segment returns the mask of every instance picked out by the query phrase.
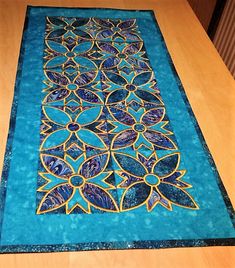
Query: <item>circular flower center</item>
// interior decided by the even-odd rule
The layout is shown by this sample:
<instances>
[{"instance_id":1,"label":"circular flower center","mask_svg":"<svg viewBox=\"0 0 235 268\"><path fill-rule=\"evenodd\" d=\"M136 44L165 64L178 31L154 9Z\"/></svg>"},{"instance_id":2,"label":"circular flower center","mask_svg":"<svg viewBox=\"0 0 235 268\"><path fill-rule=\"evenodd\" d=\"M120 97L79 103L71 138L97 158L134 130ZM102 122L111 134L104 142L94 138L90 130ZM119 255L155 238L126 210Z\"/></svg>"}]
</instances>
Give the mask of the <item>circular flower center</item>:
<instances>
[{"instance_id":1,"label":"circular flower center","mask_svg":"<svg viewBox=\"0 0 235 268\"><path fill-rule=\"evenodd\" d=\"M78 188L84 185L85 181L83 177L78 175L74 175L69 178L69 182L73 187L77 187Z\"/></svg>"},{"instance_id":2,"label":"circular flower center","mask_svg":"<svg viewBox=\"0 0 235 268\"><path fill-rule=\"evenodd\" d=\"M138 88L134 85L132 84L127 84L126 87L127 90L130 91L134 91Z\"/></svg>"},{"instance_id":3,"label":"circular flower center","mask_svg":"<svg viewBox=\"0 0 235 268\"><path fill-rule=\"evenodd\" d=\"M120 28L118 27L114 27L113 26L112 31L117 32L121 31L120 30Z\"/></svg>"},{"instance_id":4,"label":"circular flower center","mask_svg":"<svg viewBox=\"0 0 235 268\"><path fill-rule=\"evenodd\" d=\"M160 184L160 179L154 174L148 174L146 175L145 175L144 179L145 183L151 186L156 186Z\"/></svg>"},{"instance_id":5,"label":"circular flower center","mask_svg":"<svg viewBox=\"0 0 235 268\"><path fill-rule=\"evenodd\" d=\"M117 57L123 59L127 58L127 55L123 53L120 53L116 56L119 56Z\"/></svg>"},{"instance_id":6,"label":"circular flower center","mask_svg":"<svg viewBox=\"0 0 235 268\"><path fill-rule=\"evenodd\" d=\"M78 86L75 84L68 84L67 87L69 90L74 90L78 89Z\"/></svg>"},{"instance_id":7,"label":"circular flower center","mask_svg":"<svg viewBox=\"0 0 235 268\"><path fill-rule=\"evenodd\" d=\"M75 53L73 52L67 52L66 55L68 57L74 57L75 55Z\"/></svg>"},{"instance_id":8,"label":"circular flower center","mask_svg":"<svg viewBox=\"0 0 235 268\"><path fill-rule=\"evenodd\" d=\"M70 31L68 30L72 30L76 29L72 26L68 25L69 26L65 26L65 30Z\"/></svg>"},{"instance_id":9,"label":"circular flower center","mask_svg":"<svg viewBox=\"0 0 235 268\"><path fill-rule=\"evenodd\" d=\"M76 131L80 129L80 126L76 123L69 123L67 126L68 130L72 131Z\"/></svg>"},{"instance_id":10,"label":"circular flower center","mask_svg":"<svg viewBox=\"0 0 235 268\"><path fill-rule=\"evenodd\" d=\"M134 125L134 130L138 132L144 132L146 129L147 128L143 125L144 124L138 123Z\"/></svg>"}]
</instances>

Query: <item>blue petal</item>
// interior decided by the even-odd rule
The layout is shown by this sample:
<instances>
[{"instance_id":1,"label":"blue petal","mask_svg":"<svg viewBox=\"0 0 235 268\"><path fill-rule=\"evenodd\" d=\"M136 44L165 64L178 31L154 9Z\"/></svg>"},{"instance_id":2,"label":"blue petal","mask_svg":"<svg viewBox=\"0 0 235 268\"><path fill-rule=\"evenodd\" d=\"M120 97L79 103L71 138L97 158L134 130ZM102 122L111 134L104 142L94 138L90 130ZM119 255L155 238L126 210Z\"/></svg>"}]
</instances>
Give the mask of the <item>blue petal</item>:
<instances>
[{"instance_id":1,"label":"blue petal","mask_svg":"<svg viewBox=\"0 0 235 268\"><path fill-rule=\"evenodd\" d=\"M145 84L150 80L152 76L152 72L144 72L139 74L134 78L133 83L134 85L139 86Z\"/></svg>"},{"instance_id":2,"label":"blue petal","mask_svg":"<svg viewBox=\"0 0 235 268\"><path fill-rule=\"evenodd\" d=\"M92 42L88 41L89 42L84 42L80 43L73 48L72 52L80 54L83 53L87 52L92 46Z\"/></svg>"},{"instance_id":3,"label":"blue petal","mask_svg":"<svg viewBox=\"0 0 235 268\"><path fill-rule=\"evenodd\" d=\"M91 123L97 119L99 117L102 110L102 107L96 106L98 107L93 107L85 110L80 113L76 119L76 122L81 125L87 125Z\"/></svg>"},{"instance_id":4,"label":"blue petal","mask_svg":"<svg viewBox=\"0 0 235 268\"><path fill-rule=\"evenodd\" d=\"M137 182L132 185L124 192L121 203L121 209L123 210L127 210L135 208L141 206L148 198L151 192L151 187L146 184L142 182Z\"/></svg>"},{"instance_id":5,"label":"blue petal","mask_svg":"<svg viewBox=\"0 0 235 268\"><path fill-rule=\"evenodd\" d=\"M175 154L168 155L164 157L160 158L154 166L153 168L154 174L155 174L160 177L164 177L168 176L174 172L178 167L180 159L179 154L180 153L173 153Z\"/></svg>"},{"instance_id":6,"label":"blue petal","mask_svg":"<svg viewBox=\"0 0 235 268\"><path fill-rule=\"evenodd\" d=\"M47 18L50 23L60 27L65 27L67 24L62 20L56 17L49 17Z\"/></svg>"},{"instance_id":7,"label":"blue petal","mask_svg":"<svg viewBox=\"0 0 235 268\"><path fill-rule=\"evenodd\" d=\"M47 39L46 43L49 49L50 49L59 53L66 53L68 51L67 48L60 43L54 41L48 40Z\"/></svg>"},{"instance_id":8,"label":"blue petal","mask_svg":"<svg viewBox=\"0 0 235 268\"><path fill-rule=\"evenodd\" d=\"M63 64L67 61L67 57L60 55L62 56L57 56L53 58L46 63L46 68L50 68L62 65Z\"/></svg>"},{"instance_id":9,"label":"blue petal","mask_svg":"<svg viewBox=\"0 0 235 268\"><path fill-rule=\"evenodd\" d=\"M123 86L127 84L127 81L121 76L120 75L113 72L105 72L105 76L112 82L119 85Z\"/></svg>"},{"instance_id":10,"label":"blue petal","mask_svg":"<svg viewBox=\"0 0 235 268\"><path fill-rule=\"evenodd\" d=\"M134 92L139 98L145 100L143 101L151 102L155 104L161 105L162 104L163 104L161 100L155 95L152 93L148 92L144 90L138 89L138 90Z\"/></svg>"},{"instance_id":11,"label":"blue petal","mask_svg":"<svg viewBox=\"0 0 235 268\"><path fill-rule=\"evenodd\" d=\"M132 157L125 154L118 153L114 153L114 156L120 167L125 171L135 176L140 177L144 177L145 174L146 176L147 171L148 170L144 167L142 163L141 163L136 159Z\"/></svg>"},{"instance_id":12,"label":"blue petal","mask_svg":"<svg viewBox=\"0 0 235 268\"><path fill-rule=\"evenodd\" d=\"M67 125L71 120L71 118L63 111L59 109L53 107L47 106L46 106L43 108L45 116L51 121L57 123L55 124L59 124L63 126Z\"/></svg>"},{"instance_id":13,"label":"blue petal","mask_svg":"<svg viewBox=\"0 0 235 268\"><path fill-rule=\"evenodd\" d=\"M80 129L76 134L81 141L86 144L93 147L101 149L105 149L106 147L106 146L101 138L97 135L91 131L87 129Z\"/></svg>"},{"instance_id":14,"label":"blue petal","mask_svg":"<svg viewBox=\"0 0 235 268\"><path fill-rule=\"evenodd\" d=\"M69 138L70 134L70 132L69 131L65 129L61 129L51 133L51 134L46 137L41 146L41 150L49 149L57 147L61 145Z\"/></svg>"},{"instance_id":15,"label":"blue petal","mask_svg":"<svg viewBox=\"0 0 235 268\"><path fill-rule=\"evenodd\" d=\"M189 194L185 191L179 188L167 183L160 183L157 187L161 194L173 203L177 205L185 207L194 209L198 209L198 207L195 202Z\"/></svg>"},{"instance_id":16,"label":"blue petal","mask_svg":"<svg viewBox=\"0 0 235 268\"><path fill-rule=\"evenodd\" d=\"M58 29L56 30L55 30L49 33L50 34L46 37L49 38L55 38L60 37L66 33L66 30L62 29Z\"/></svg>"},{"instance_id":17,"label":"blue petal","mask_svg":"<svg viewBox=\"0 0 235 268\"><path fill-rule=\"evenodd\" d=\"M79 27L83 26L89 22L89 18L76 18L76 19L72 24L73 27Z\"/></svg>"},{"instance_id":18,"label":"blue petal","mask_svg":"<svg viewBox=\"0 0 235 268\"><path fill-rule=\"evenodd\" d=\"M112 92L111 92L106 101L108 105L109 104L120 102L126 99L128 95L129 94L127 90L123 89L120 89L116 90Z\"/></svg>"}]
</instances>

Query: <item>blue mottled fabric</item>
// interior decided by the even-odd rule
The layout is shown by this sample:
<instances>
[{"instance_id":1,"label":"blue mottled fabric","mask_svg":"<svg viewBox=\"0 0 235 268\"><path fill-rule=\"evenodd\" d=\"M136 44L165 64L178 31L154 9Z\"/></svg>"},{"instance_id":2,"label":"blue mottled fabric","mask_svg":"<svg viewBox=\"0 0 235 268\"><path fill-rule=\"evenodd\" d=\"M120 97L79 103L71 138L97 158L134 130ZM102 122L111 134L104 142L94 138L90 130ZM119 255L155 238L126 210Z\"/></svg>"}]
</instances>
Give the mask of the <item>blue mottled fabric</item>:
<instances>
[{"instance_id":1,"label":"blue mottled fabric","mask_svg":"<svg viewBox=\"0 0 235 268\"><path fill-rule=\"evenodd\" d=\"M41 252L77 250L133 248L154 248L219 245L234 245L235 237L233 209L222 183L169 55L162 36L152 11L148 11L38 7L28 7L21 48L10 127L1 182L0 252Z\"/></svg>"}]
</instances>

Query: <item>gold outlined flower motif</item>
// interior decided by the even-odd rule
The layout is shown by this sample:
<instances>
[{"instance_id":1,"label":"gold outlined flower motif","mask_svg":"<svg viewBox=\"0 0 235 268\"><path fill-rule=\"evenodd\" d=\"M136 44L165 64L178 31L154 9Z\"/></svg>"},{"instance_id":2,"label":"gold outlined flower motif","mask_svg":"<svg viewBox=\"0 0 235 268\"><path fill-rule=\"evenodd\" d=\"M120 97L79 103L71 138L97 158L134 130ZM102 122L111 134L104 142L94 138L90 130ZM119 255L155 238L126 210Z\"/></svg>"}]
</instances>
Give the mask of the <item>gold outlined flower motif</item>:
<instances>
[{"instance_id":1,"label":"gold outlined flower motif","mask_svg":"<svg viewBox=\"0 0 235 268\"><path fill-rule=\"evenodd\" d=\"M143 43L141 42L123 43L108 42L104 42L99 41L97 44L101 54L104 55L99 59L103 60L100 66L101 69L106 70L117 68L119 69L124 68L130 68L133 70L137 69L145 71L150 70L149 61L144 57L143 57L145 53L143 50Z\"/></svg>"},{"instance_id":2,"label":"gold outlined flower motif","mask_svg":"<svg viewBox=\"0 0 235 268\"><path fill-rule=\"evenodd\" d=\"M54 39L59 38L65 35L71 35L76 37L77 38L85 39L88 40L92 39L92 36L85 30L87 30L86 25L90 23L90 18L77 18L67 19L60 17L47 17L48 24L48 28L47 30L48 32L45 38L48 39Z\"/></svg>"},{"instance_id":3,"label":"gold outlined flower motif","mask_svg":"<svg viewBox=\"0 0 235 268\"><path fill-rule=\"evenodd\" d=\"M90 18L60 17L47 17L47 26L45 36L44 72L46 79L45 83L47 87L43 91L41 135L39 174L37 196L37 214L58 213L65 214L76 213L96 213L113 212L117 213L146 207L148 212L152 211L158 204L170 211L176 206L191 209L199 209L191 194L190 185L182 180L187 170L180 170L180 154L166 113L164 104L157 86L157 82L148 57L135 19L112 19Z\"/></svg>"},{"instance_id":4,"label":"gold outlined flower motif","mask_svg":"<svg viewBox=\"0 0 235 268\"><path fill-rule=\"evenodd\" d=\"M40 150L46 150L54 148L59 146L65 144L65 142L69 140L73 133L76 137L76 138L84 144L100 149L107 149L105 144L103 140L95 133L87 128L88 125L97 120L100 116L102 111L102 107L96 106L98 107L89 107L78 114L78 116L73 120L70 115L61 109L49 106L43 107L44 114L50 122L54 123L60 127L59 129L54 131L47 136L43 141L41 145Z\"/></svg>"},{"instance_id":5,"label":"gold outlined flower motif","mask_svg":"<svg viewBox=\"0 0 235 268\"><path fill-rule=\"evenodd\" d=\"M163 121L165 114L165 108L161 107L153 108L145 112L142 109L136 112L129 108L126 110L117 107L111 106L107 108L113 118L113 121L109 121L116 127L109 133L115 134L112 140L111 148L115 150L122 149L133 145L137 150L140 145L145 145L153 150L157 149L172 150L178 149L173 141L168 137L171 132L163 128L169 121Z\"/></svg>"},{"instance_id":6,"label":"gold outlined flower motif","mask_svg":"<svg viewBox=\"0 0 235 268\"><path fill-rule=\"evenodd\" d=\"M180 162L180 153L175 153L164 156L154 163L150 169L149 169L137 159L132 156L122 153L113 153L113 156L119 166L121 171L116 171L121 175L126 173L130 175L129 179L130 183L122 195L120 207L121 211L125 211L139 207L145 204L149 212L159 203L168 209L172 211L172 204L191 209L198 209L198 206L191 196L184 190L191 186L180 181L182 173L177 170Z\"/></svg>"},{"instance_id":7,"label":"gold outlined flower motif","mask_svg":"<svg viewBox=\"0 0 235 268\"><path fill-rule=\"evenodd\" d=\"M111 70L106 70L102 72L102 85L103 91L105 95L105 105L114 105L123 102L128 106L131 101L134 100L142 105L145 103L152 103L158 105L163 105L158 89L156 87L156 81L154 75L152 71L143 71L139 72L135 71L125 75L124 73Z\"/></svg>"},{"instance_id":8,"label":"gold outlined flower motif","mask_svg":"<svg viewBox=\"0 0 235 268\"><path fill-rule=\"evenodd\" d=\"M135 19L119 20L109 19L93 18L93 20L98 29L95 38L96 40L115 41L124 41L129 42L138 41L142 41Z\"/></svg>"},{"instance_id":9,"label":"gold outlined flower motif","mask_svg":"<svg viewBox=\"0 0 235 268\"><path fill-rule=\"evenodd\" d=\"M46 51L48 55L44 57L46 60L46 62L44 66L44 69L59 67L63 67L62 65L69 63L74 69L85 72L86 71L98 70L97 69L97 67L95 63L87 57L87 53L92 49L94 42L90 41L76 42L76 46L75 44L72 48L69 45L64 42L64 44L62 43L51 40L46 40L45 43L47 47Z\"/></svg>"},{"instance_id":10,"label":"gold outlined flower motif","mask_svg":"<svg viewBox=\"0 0 235 268\"><path fill-rule=\"evenodd\" d=\"M99 105L103 105L103 95L101 91L98 87L99 87L99 81L97 81L98 71L92 71L80 73L73 78L71 78L67 75L57 72L50 70L45 70L45 74L49 82L54 86L52 90L50 90L44 99L42 104L52 104L59 101L64 101L72 95L75 100L81 105L84 106Z\"/></svg>"},{"instance_id":11,"label":"gold outlined flower motif","mask_svg":"<svg viewBox=\"0 0 235 268\"><path fill-rule=\"evenodd\" d=\"M86 213L91 213L91 207L94 207L104 211L113 212L117 212L118 208L114 199L108 191L112 187L104 181L113 171L105 171L109 160L109 153L98 154L87 159L84 159L83 155L76 161L71 163L71 159L67 157L67 161L61 158L52 155L44 154L41 155L41 161L47 172L40 175L48 182L39 189L40 192L47 192L41 200L36 213L39 214L50 212L64 206L68 215L75 207L78 207Z\"/></svg>"}]
</instances>

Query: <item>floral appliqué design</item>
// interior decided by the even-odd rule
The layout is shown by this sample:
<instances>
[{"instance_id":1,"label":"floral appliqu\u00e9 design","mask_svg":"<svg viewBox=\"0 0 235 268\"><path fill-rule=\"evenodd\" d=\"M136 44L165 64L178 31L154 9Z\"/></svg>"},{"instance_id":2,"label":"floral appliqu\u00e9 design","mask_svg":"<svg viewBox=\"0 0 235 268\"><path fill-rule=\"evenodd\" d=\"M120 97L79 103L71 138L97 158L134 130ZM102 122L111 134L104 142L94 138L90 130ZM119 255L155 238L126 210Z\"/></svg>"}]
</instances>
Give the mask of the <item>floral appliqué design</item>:
<instances>
[{"instance_id":1,"label":"floral appliqu\u00e9 design","mask_svg":"<svg viewBox=\"0 0 235 268\"><path fill-rule=\"evenodd\" d=\"M118 213L136 209L145 209L150 212L159 205L170 211L176 206L188 209L199 209L189 190L192 185L182 180L186 173L181 158L176 139L170 124L165 107L158 88L156 79L135 19L68 18L64 17L46 17L46 24L44 59L45 88L43 90L40 141L40 156L38 178L37 201L37 214L54 213L69 214L88 213Z\"/></svg>"}]
</instances>

